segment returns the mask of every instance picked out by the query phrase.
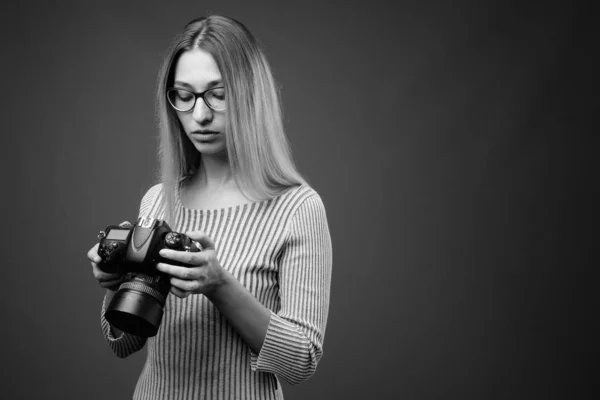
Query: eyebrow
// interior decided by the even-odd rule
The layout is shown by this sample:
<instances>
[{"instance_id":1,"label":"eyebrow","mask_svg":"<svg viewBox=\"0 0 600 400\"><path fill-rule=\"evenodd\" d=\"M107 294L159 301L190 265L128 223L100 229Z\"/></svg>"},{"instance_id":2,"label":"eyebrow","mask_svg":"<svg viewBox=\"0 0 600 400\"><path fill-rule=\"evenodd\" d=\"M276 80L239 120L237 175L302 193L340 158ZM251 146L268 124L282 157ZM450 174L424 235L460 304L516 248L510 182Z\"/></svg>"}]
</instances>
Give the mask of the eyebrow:
<instances>
[{"instance_id":1,"label":"eyebrow","mask_svg":"<svg viewBox=\"0 0 600 400\"><path fill-rule=\"evenodd\" d=\"M206 89L209 89L214 87L220 84L222 84L222 80L221 79L218 79L216 80L211 81L206 85ZM177 85L185 87L191 89L192 91L196 89L191 85L187 83L180 81L175 81L174 84Z\"/></svg>"}]
</instances>

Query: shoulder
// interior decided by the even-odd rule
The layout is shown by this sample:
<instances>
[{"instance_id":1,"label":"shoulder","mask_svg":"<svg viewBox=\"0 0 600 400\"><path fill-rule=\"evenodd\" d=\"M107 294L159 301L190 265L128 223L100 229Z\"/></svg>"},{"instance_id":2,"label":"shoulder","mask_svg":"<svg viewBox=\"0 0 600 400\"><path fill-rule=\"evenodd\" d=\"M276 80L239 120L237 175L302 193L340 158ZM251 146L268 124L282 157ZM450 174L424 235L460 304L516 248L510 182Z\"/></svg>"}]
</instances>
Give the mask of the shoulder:
<instances>
[{"instance_id":1,"label":"shoulder","mask_svg":"<svg viewBox=\"0 0 600 400\"><path fill-rule=\"evenodd\" d=\"M272 199L274 202L281 206L295 210L299 207L308 199L312 197L319 197L318 193L311 187L308 184L304 183L302 184L290 187L281 192L280 194Z\"/></svg>"},{"instance_id":2,"label":"shoulder","mask_svg":"<svg viewBox=\"0 0 600 400\"><path fill-rule=\"evenodd\" d=\"M325 206L321 197L317 191L304 182L303 184L288 189L284 194L280 195L278 199L286 209L288 209L290 217L294 218L295 217L303 218L307 216L311 216L321 218L325 218Z\"/></svg>"},{"instance_id":3,"label":"shoulder","mask_svg":"<svg viewBox=\"0 0 600 400\"><path fill-rule=\"evenodd\" d=\"M156 210L157 206L162 203L163 193L163 183L158 183L149 188L143 196L141 201L140 208L140 216L145 215L153 214Z\"/></svg>"},{"instance_id":4,"label":"shoulder","mask_svg":"<svg viewBox=\"0 0 600 400\"><path fill-rule=\"evenodd\" d=\"M288 204L286 216L285 231L285 242L289 245L297 245L301 243L312 246L326 248L331 247L331 243L329 227L324 203L318 192L306 184L290 189L282 196L282 200Z\"/></svg>"},{"instance_id":5,"label":"shoulder","mask_svg":"<svg viewBox=\"0 0 600 400\"><path fill-rule=\"evenodd\" d=\"M143 196L142 199L142 203L149 201L152 201L161 196L163 191L163 185L162 183L158 183L149 188Z\"/></svg>"}]
</instances>

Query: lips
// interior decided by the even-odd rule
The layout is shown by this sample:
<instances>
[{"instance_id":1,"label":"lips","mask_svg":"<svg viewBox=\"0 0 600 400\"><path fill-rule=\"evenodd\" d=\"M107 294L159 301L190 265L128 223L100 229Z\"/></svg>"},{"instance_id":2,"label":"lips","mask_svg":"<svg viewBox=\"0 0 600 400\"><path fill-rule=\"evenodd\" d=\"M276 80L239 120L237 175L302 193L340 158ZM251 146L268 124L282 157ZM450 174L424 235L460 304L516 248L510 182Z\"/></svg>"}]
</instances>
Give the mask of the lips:
<instances>
[{"instance_id":1,"label":"lips","mask_svg":"<svg viewBox=\"0 0 600 400\"><path fill-rule=\"evenodd\" d=\"M219 132L204 130L206 131L194 131L190 133L193 135L191 135L194 140L201 142L211 142L215 140L219 134Z\"/></svg>"},{"instance_id":2,"label":"lips","mask_svg":"<svg viewBox=\"0 0 600 400\"><path fill-rule=\"evenodd\" d=\"M204 130L206 131L193 131L192 134L205 135L215 135L219 133L220 132L212 131Z\"/></svg>"}]
</instances>

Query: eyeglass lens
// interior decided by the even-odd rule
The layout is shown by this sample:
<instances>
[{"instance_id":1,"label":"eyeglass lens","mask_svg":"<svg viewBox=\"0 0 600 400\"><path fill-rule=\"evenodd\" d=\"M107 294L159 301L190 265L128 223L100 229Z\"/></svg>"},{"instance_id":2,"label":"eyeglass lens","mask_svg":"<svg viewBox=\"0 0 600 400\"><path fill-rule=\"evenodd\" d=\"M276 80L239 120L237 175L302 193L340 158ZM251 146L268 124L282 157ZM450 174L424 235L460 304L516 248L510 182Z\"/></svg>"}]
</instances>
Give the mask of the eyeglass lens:
<instances>
[{"instance_id":1,"label":"eyeglass lens","mask_svg":"<svg viewBox=\"0 0 600 400\"><path fill-rule=\"evenodd\" d=\"M196 97L202 97L207 105L215 111L222 111L226 109L225 94L225 88L215 88L204 92L204 95L196 95L192 92L184 89L171 89L167 92L169 101L174 108L180 111L189 111L195 106Z\"/></svg>"}]
</instances>

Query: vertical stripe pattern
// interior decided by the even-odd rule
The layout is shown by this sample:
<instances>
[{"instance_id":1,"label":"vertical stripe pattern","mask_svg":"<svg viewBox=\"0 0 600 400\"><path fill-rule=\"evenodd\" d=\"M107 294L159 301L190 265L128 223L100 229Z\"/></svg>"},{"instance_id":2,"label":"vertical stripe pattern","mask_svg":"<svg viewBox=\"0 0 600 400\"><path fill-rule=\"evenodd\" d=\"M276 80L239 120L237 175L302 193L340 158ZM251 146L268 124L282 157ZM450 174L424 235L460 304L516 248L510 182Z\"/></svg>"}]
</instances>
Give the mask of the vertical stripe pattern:
<instances>
[{"instance_id":1,"label":"vertical stripe pattern","mask_svg":"<svg viewBox=\"0 0 600 400\"><path fill-rule=\"evenodd\" d=\"M134 399L283 399L278 377L292 384L301 383L313 374L321 357L329 304L332 261L331 241L324 206L318 194L307 185L301 185L273 199L216 210L199 210L184 208L177 195L174 231L182 232L201 230L214 240L216 253L222 266L230 272L272 312L263 347L258 355L254 353L220 313L204 295L191 295L184 299L169 294L165 305L163 319L157 336L147 339L125 334L115 339L104 317L105 303L101 313L101 325L108 343L117 356L126 357L148 345L147 358L134 393ZM162 184L151 187L141 201L140 216L164 219Z\"/></svg>"}]
</instances>

